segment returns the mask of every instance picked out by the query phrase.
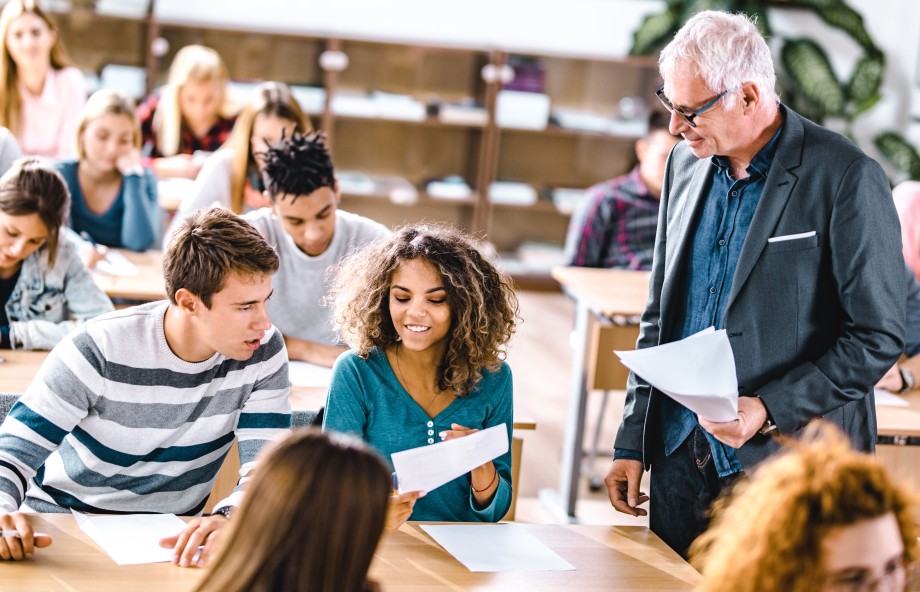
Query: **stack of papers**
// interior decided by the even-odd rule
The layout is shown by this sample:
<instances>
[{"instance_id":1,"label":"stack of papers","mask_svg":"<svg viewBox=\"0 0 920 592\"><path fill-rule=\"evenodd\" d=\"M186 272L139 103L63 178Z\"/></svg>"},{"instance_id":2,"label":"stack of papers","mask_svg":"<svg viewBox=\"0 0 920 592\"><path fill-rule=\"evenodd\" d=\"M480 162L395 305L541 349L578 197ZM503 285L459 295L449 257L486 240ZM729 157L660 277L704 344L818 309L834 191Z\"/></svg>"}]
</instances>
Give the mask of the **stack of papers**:
<instances>
[{"instance_id":1,"label":"stack of papers","mask_svg":"<svg viewBox=\"0 0 920 592\"><path fill-rule=\"evenodd\" d=\"M656 388L701 417L714 422L729 422L738 418L738 387L733 353L725 330L715 330L711 327L679 341L632 351L614 351L628 368Z\"/></svg>"},{"instance_id":2,"label":"stack of papers","mask_svg":"<svg viewBox=\"0 0 920 592\"><path fill-rule=\"evenodd\" d=\"M876 406L899 407L909 407L909 403L902 398L885 390L879 389L875 389L874 392Z\"/></svg>"}]
</instances>

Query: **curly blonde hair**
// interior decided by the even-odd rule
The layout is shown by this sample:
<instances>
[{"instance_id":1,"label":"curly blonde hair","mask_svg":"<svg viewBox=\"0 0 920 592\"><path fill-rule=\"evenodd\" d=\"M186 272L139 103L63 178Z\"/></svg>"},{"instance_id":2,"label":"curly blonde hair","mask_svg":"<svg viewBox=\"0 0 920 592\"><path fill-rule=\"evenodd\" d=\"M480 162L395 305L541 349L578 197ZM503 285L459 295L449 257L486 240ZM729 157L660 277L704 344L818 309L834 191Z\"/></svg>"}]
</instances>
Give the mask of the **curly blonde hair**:
<instances>
[{"instance_id":1,"label":"curly blonde hair","mask_svg":"<svg viewBox=\"0 0 920 592\"><path fill-rule=\"evenodd\" d=\"M419 258L429 263L436 269L444 284L451 312L451 324L444 357L439 368L438 389L454 391L460 397L470 392L482 377L482 369L495 370L505 357L504 348L514 332L519 316L518 302L509 277L498 269L483 256L472 239L461 231L443 225L418 225L400 228L386 243L373 243L349 255L335 270L329 297L334 302L336 323L340 328L342 338L361 358L367 358L372 348L385 348L398 342L399 338L389 312L389 295L392 276L403 262Z\"/></svg>"},{"instance_id":2,"label":"curly blonde hair","mask_svg":"<svg viewBox=\"0 0 920 592\"><path fill-rule=\"evenodd\" d=\"M827 575L823 569L822 542L831 530L893 513L899 526L904 548L903 562L909 566L917 557L917 528L913 520L917 501L914 493L893 479L873 457L852 450L846 437L832 424L817 422L807 429L800 442L789 441L787 451L765 462L755 470L750 480L739 481L730 494L721 498L714 507L715 518L711 528L691 545L691 560L705 577L698 591L769 592L806 592L823 589Z\"/></svg>"}]
</instances>

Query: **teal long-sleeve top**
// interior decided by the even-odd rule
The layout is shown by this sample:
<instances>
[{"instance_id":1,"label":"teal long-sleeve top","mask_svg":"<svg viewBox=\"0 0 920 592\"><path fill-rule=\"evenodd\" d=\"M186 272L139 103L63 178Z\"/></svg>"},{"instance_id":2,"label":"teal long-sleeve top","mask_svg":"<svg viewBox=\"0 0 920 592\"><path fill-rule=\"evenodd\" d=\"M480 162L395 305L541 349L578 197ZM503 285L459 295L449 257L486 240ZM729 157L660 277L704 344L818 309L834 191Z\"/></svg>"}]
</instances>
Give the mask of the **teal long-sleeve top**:
<instances>
[{"instance_id":1,"label":"teal long-sleeve top","mask_svg":"<svg viewBox=\"0 0 920 592\"><path fill-rule=\"evenodd\" d=\"M495 372L483 371L483 377L474 390L465 396L458 397L443 411L431 419L399 383L382 349L374 349L365 361L350 350L339 357L334 366L325 409L323 429L351 433L361 437L372 446L392 465L391 455L396 452L440 442L439 432L451 429L451 424L456 423L469 428L483 429L505 423L507 429L510 450L493 461L498 473L499 484L490 504L483 508L478 508L471 489L469 473L431 491L417 501L410 519L421 521L492 522L502 519L509 509L511 501L511 442L513 423L512 375L509 367L503 362Z\"/></svg>"},{"instance_id":2,"label":"teal long-sleeve top","mask_svg":"<svg viewBox=\"0 0 920 592\"><path fill-rule=\"evenodd\" d=\"M71 194L70 226L78 233L86 232L96 243L111 247L124 248L136 251L143 251L152 247L157 239L160 228L160 210L157 197L157 181L153 172L145 167L141 173L130 173L123 176L118 195L107 211L98 214L89 209L86 204L78 178L78 159L58 161L55 165L64 178Z\"/></svg>"}]
</instances>

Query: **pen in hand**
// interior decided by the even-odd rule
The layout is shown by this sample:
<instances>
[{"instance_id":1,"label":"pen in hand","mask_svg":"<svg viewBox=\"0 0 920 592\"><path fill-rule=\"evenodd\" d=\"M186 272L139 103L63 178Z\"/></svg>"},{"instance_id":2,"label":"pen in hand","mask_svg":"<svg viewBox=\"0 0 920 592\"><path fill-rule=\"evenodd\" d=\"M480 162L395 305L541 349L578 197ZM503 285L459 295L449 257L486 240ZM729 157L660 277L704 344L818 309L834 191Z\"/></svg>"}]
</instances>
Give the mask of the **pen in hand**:
<instances>
[{"instance_id":1,"label":"pen in hand","mask_svg":"<svg viewBox=\"0 0 920 592\"><path fill-rule=\"evenodd\" d=\"M0 537L9 537L22 538L21 534L16 530L0 530ZM50 535L43 533L37 532L33 532L33 538L42 537L50 537Z\"/></svg>"},{"instance_id":2,"label":"pen in hand","mask_svg":"<svg viewBox=\"0 0 920 592\"><path fill-rule=\"evenodd\" d=\"M82 230L79 235L90 247L90 251L86 256L82 255L83 250L81 247L81 255L87 268L93 269L98 261L105 260L107 257L108 248L102 245L98 245L88 232Z\"/></svg>"}]
</instances>

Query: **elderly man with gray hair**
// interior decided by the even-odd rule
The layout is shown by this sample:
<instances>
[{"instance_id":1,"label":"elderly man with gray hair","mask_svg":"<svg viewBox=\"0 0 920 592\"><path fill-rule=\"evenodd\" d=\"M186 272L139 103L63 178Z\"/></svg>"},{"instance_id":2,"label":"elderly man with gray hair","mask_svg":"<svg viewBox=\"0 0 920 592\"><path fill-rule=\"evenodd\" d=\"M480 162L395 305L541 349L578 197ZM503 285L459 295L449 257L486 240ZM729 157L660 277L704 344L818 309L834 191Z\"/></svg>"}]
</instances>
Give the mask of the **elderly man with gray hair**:
<instances>
[{"instance_id":1,"label":"elderly man with gray hair","mask_svg":"<svg viewBox=\"0 0 920 592\"><path fill-rule=\"evenodd\" d=\"M664 85L656 94L671 114L670 131L685 138L672 152L665 172L648 304L642 318L638 349L680 340L710 326L726 330L732 346L740 394L738 420L718 423L696 415L631 374L625 409L606 483L613 508L634 516L647 514L639 505L651 498L650 526L668 545L685 556L691 541L707 527L709 505L726 486L777 449L773 434L794 435L818 417L840 425L858 450L873 451L877 435L873 386L903 350L906 289L898 221L887 180L880 166L846 138L818 126L781 104L775 90L775 72L769 48L753 22L744 15L705 11L691 18L662 52L659 62ZM649 496L638 490L643 468L652 468Z\"/></svg>"}]
</instances>

